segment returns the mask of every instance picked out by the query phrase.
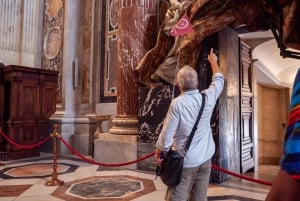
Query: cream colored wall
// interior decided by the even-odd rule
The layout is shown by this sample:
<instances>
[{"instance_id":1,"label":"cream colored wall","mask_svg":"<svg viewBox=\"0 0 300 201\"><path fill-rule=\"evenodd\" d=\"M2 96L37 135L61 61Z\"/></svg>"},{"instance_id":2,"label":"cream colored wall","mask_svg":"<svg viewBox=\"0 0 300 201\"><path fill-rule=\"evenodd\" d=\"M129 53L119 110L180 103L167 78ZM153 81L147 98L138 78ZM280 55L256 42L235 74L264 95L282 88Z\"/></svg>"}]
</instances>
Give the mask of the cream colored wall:
<instances>
[{"instance_id":1,"label":"cream colored wall","mask_svg":"<svg viewBox=\"0 0 300 201\"><path fill-rule=\"evenodd\" d=\"M279 161L282 154L282 149L285 131L285 127L287 115L288 89L276 89L262 86L258 84L257 87L257 97L258 103L257 107L258 111L258 164L279 164Z\"/></svg>"}]
</instances>

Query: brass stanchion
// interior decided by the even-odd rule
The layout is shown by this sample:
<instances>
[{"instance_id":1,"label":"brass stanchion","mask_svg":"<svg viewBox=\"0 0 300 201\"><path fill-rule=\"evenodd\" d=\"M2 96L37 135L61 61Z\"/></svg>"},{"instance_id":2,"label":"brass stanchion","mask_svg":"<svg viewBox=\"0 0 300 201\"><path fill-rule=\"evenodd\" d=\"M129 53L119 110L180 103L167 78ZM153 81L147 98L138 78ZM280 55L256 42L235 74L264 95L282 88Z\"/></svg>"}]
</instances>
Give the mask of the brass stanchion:
<instances>
[{"instance_id":1,"label":"brass stanchion","mask_svg":"<svg viewBox=\"0 0 300 201\"><path fill-rule=\"evenodd\" d=\"M63 185L64 183L64 181L58 179L57 168L57 140L60 136L57 130L58 127L55 123L54 128L54 130L52 134L51 133L51 137L55 138L54 139L53 148L53 167L52 180L45 183L46 186L54 186Z\"/></svg>"}]
</instances>

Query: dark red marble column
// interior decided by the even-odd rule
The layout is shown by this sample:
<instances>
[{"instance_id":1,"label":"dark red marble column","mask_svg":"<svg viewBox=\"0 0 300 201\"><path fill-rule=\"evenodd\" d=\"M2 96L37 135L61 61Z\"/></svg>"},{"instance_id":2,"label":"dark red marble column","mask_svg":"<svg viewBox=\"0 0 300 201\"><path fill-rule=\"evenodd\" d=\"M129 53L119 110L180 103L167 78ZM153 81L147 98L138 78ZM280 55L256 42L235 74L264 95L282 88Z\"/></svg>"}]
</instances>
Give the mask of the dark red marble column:
<instances>
[{"instance_id":1,"label":"dark red marble column","mask_svg":"<svg viewBox=\"0 0 300 201\"><path fill-rule=\"evenodd\" d=\"M135 67L146 52L155 45L155 39L158 28L157 21L157 4L160 0L123 0L119 2L118 31L118 59L119 68L118 69L117 102L117 114L113 121L114 125L110 130L110 134L115 134L138 135L138 121L137 117L138 111L137 104L138 106L138 89L139 85L137 75L134 70Z\"/></svg>"}]
</instances>

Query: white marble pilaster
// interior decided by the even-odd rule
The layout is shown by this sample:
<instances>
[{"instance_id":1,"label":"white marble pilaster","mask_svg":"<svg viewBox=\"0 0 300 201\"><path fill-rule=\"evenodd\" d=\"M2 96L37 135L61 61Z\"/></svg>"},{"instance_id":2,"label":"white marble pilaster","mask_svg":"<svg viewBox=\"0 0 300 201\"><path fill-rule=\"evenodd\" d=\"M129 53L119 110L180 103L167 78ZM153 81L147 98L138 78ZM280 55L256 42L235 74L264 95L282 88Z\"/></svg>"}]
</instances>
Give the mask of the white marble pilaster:
<instances>
[{"instance_id":1,"label":"white marble pilaster","mask_svg":"<svg viewBox=\"0 0 300 201\"><path fill-rule=\"evenodd\" d=\"M92 151L93 133L96 128L95 123L91 123L89 119L80 113L81 108L79 99L80 95L80 87L79 76L80 69L81 31L81 18L82 0L66 0L64 6L64 12L65 16L64 27L63 52L62 88L62 106L51 119L60 126L61 136L77 151L85 155L91 155ZM71 152L62 144L60 146L60 154L66 154Z\"/></svg>"},{"instance_id":2,"label":"white marble pilaster","mask_svg":"<svg viewBox=\"0 0 300 201\"><path fill-rule=\"evenodd\" d=\"M73 86L73 65L75 68L79 67L79 52L80 46L79 48L80 42L79 44L80 38L80 14L81 0L66 0L64 5L65 7L64 9L65 13L63 47L63 63L62 84L63 88L62 89L62 97L63 107L65 112L64 117L69 118L67 117L74 118L76 111L76 100L77 90Z\"/></svg>"}]
</instances>

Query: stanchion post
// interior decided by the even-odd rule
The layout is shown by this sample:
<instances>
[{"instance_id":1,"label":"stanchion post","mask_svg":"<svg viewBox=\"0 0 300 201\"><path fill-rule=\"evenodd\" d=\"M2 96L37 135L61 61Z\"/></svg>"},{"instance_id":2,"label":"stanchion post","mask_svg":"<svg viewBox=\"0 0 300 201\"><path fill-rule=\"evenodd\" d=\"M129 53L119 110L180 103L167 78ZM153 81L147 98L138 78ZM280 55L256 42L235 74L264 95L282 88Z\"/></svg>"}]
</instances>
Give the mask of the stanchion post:
<instances>
[{"instance_id":1,"label":"stanchion post","mask_svg":"<svg viewBox=\"0 0 300 201\"><path fill-rule=\"evenodd\" d=\"M64 181L58 179L57 168L57 140L60 136L57 130L58 130L58 127L55 123L54 128L54 130L51 136L53 139L53 167L52 180L45 183L46 186L56 186L63 185L64 183Z\"/></svg>"},{"instance_id":2,"label":"stanchion post","mask_svg":"<svg viewBox=\"0 0 300 201\"><path fill-rule=\"evenodd\" d=\"M0 166L4 166L5 164L1 162L0 161ZM0 131L2 131L2 128L0 126Z\"/></svg>"}]
</instances>

